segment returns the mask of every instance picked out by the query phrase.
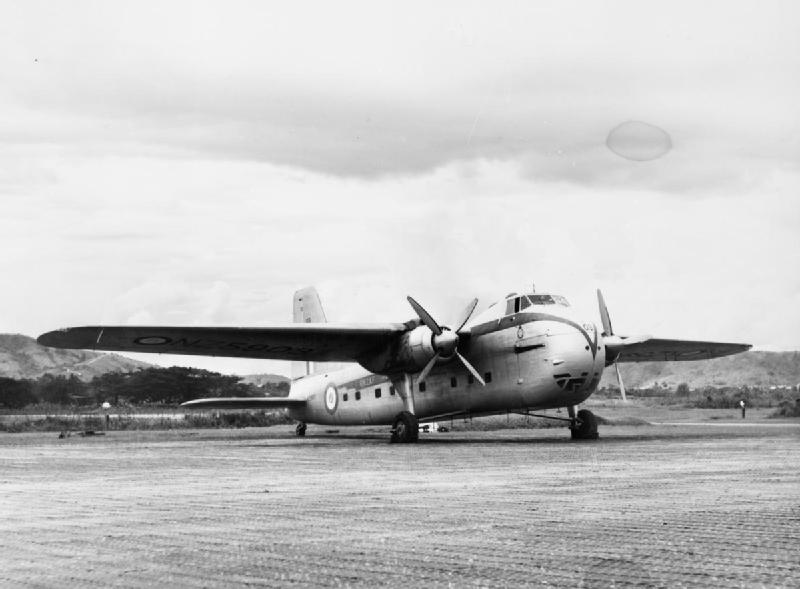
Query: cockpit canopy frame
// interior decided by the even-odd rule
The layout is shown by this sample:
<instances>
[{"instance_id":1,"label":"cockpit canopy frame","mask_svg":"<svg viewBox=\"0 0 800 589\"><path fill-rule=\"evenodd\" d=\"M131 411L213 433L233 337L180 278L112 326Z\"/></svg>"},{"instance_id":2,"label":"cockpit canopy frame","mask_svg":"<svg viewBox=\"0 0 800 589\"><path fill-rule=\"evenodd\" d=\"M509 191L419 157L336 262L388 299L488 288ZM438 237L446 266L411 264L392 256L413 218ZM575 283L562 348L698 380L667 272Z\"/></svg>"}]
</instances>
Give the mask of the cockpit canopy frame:
<instances>
[{"instance_id":1,"label":"cockpit canopy frame","mask_svg":"<svg viewBox=\"0 0 800 589\"><path fill-rule=\"evenodd\" d=\"M509 315L520 312L532 306L560 305L566 307L570 306L566 298L560 295L542 294L532 294L518 295L514 294L509 296L506 300L506 315Z\"/></svg>"}]
</instances>

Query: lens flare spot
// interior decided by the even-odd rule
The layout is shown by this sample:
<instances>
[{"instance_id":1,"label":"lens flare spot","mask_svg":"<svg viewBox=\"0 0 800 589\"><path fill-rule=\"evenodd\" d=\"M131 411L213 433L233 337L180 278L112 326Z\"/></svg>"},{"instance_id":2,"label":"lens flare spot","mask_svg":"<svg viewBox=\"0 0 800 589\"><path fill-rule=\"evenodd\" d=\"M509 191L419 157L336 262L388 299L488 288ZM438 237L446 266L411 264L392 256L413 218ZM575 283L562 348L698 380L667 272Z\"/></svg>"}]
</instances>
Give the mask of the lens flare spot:
<instances>
[{"instance_id":1,"label":"lens flare spot","mask_svg":"<svg viewBox=\"0 0 800 589\"><path fill-rule=\"evenodd\" d=\"M607 147L616 154L627 159L637 161L648 161L660 158L668 153L672 147L672 141L670 135L659 127L640 121L628 121L622 123L609 132L606 142Z\"/></svg>"}]
</instances>

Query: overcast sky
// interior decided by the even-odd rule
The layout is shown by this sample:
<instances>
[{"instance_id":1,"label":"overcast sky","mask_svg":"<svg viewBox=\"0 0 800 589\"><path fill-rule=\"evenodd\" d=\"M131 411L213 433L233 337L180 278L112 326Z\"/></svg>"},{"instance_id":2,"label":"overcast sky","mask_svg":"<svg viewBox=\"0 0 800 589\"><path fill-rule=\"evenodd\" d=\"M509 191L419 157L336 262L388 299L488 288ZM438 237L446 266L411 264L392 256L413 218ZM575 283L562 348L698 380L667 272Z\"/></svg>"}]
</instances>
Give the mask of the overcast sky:
<instances>
[{"instance_id":1,"label":"overcast sky","mask_svg":"<svg viewBox=\"0 0 800 589\"><path fill-rule=\"evenodd\" d=\"M330 321L404 321L414 315L404 298L410 293L445 323L474 295L482 307L535 281L538 290L562 293L589 318L599 322L594 289L602 288L617 332L747 342L762 350L800 350L800 4L793 2L373 2L11 2L0 0L0 273L0 331L33 335L67 325L110 323L250 326L290 320L292 291L315 283ZM227 371L289 373L284 363L186 359L182 363ZM643 137L622 137L620 150L609 149L609 132L628 121L646 123ZM625 149L659 155L647 161L625 158Z\"/></svg>"}]
</instances>

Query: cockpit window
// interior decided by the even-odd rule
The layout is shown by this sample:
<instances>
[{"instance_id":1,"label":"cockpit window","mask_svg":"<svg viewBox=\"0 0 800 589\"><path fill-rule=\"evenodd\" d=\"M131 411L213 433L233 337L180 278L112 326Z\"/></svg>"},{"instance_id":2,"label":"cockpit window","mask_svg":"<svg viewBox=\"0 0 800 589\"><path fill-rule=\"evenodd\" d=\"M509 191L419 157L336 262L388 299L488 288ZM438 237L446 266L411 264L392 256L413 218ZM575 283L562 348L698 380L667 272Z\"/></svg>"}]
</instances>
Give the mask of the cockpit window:
<instances>
[{"instance_id":1,"label":"cockpit window","mask_svg":"<svg viewBox=\"0 0 800 589\"><path fill-rule=\"evenodd\" d=\"M533 305L559 305L567 307L570 306L565 297L559 295L537 294L530 294L506 299L506 315L517 313Z\"/></svg>"},{"instance_id":2,"label":"cockpit window","mask_svg":"<svg viewBox=\"0 0 800 589\"><path fill-rule=\"evenodd\" d=\"M569 306L569 304L565 298L559 295L539 294L532 294L525 296L535 305L551 305L556 304L564 306Z\"/></svg>"}]
</instances>

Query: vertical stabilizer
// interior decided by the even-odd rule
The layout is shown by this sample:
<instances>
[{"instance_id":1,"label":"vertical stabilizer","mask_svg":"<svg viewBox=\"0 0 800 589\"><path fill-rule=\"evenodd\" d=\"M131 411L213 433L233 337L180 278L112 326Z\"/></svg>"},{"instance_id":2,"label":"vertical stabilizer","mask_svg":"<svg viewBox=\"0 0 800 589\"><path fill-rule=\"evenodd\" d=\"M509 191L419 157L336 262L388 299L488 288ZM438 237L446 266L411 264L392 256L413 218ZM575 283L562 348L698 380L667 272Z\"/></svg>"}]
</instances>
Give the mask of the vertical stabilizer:
<instances>
[{"instance_id":1,"label":"vertical stabilizer","mask_svg":"<svg viewBox=\"0 0 800 589\"><path fill-rule=\"evenodd\" d=\"M295 292L293 299L293 323L325 323L326 319L317 290L313 286L304 288ZM296 361L292 363L292 379L296 380L312 373L313 367L311 362Z\"/></svg>"},{"instance_id":2,"label":"vertical stabilizer","mask_svg":"<svg viewBox=\"0 0 800 589\"><path fill-rule=\"evenodd\" d=\"M307 287L295 292L293 302L293 322L298 323L325 323L326 319L317 290L313 287Z\"/></svg>"}]
</instances>

